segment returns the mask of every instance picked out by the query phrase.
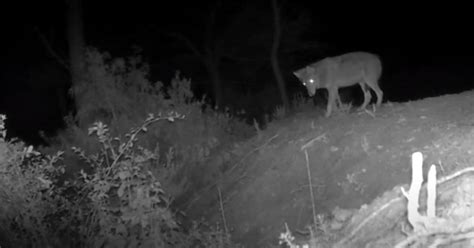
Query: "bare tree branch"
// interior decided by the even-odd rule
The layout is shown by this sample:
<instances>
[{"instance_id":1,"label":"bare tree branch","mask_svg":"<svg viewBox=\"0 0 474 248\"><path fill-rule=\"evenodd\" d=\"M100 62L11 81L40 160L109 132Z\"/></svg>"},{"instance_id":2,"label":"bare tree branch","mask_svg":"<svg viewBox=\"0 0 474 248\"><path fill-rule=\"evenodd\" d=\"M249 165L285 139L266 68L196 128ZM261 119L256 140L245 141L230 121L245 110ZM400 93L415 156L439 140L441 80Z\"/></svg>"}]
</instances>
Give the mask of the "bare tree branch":
<instances>
[{"instance_id":1,"label":"bare tree branch","mask_svg":"<svg viewBox=\"0 0 474 248\"><path fill-rule=\"evenodd\" d=\"M68 71L70 71L70 68L67 62L63 59L62 59L60 55L54 51L55 50L51 47L50 43L44 35L39 29L38 27L34 27L34 29L43 45L49 53L62 67Z\"/></svg>"},{"instance_id":2,"label":"bare tree branch","mask_svg":"<svg viewBox=\"0 0 474 248\"><path fill-rule=\"evenodd\" d=\"M167 33L166 35L175 39L181 42L196 56L202 59L203 58L203 54L199 51L198 47L188 38L184 35L179 33L175 33L175 32L173 33Z\"/></svg>"},{"instance_id":3,"label":"bare tree branch","mask_svg":"<svg viewBox=\"0 0 474 248\"><path fill-rule=\"evenodd\" d=\"M280 6L278 6L277 0L272 0L273 20L274 31L271 52L270 56L271 58L271 63L274 74L284 107L288 110L290 106L290 104L288 96L285 85L286 85L285 81L282 74L280 66L279 67L278 53L281 41L281 33L280 10Z\"/></svg>"}]
</instances>

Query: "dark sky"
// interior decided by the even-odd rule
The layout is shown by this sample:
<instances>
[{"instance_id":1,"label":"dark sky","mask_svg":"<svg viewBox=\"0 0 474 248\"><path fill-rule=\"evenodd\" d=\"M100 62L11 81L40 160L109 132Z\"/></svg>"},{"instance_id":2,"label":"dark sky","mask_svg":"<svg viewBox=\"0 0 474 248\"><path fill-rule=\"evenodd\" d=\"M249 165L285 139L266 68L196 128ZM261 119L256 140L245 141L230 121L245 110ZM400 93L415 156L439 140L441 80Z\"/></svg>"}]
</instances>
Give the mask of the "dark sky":
<instances>
[{"instance_id":1,"label":"dark sky","mask_svg":"<svg viewBox=\"0 0 474 248\"><path fill-rule=\"evenodd\" d=\"M460 52L473 41L470 33L474 17L468 12L471 8L466 5L451 6L447 4L437 4L433 1L428 4L418 3L403 4L396 2L390 3L382 2L375 4L345 3L339 2L322 4L318 1L288 1L284 4L304 6L310 12L316 28L325 29L329 37L322 37L346 46L350 44L358 47L364 44L368 46L376 46L385 51L403 51L407 53L432 51L434 49L444 53ZM115 34L127 38L142 34L148 26L188 28L196 28L196 22L212 5L213 1L171 1L171 5L163 2L148 1L96 1L86 0L85 4L86 10L86 21L90 25L87 31L90 38ZM48 24L54 23L59 29L64 7L63 1L54 1L30 3L26 6L15 6L14 11L15 15L3 16L6 26L16 26L21 23ZM224 9L231 12L233 8L238 10L239 6L235 1L223 0ZM150 38L155 34L149 33Z\"/></svg>"},{"instance_id":2,"label":"dark sky","mask_svg":"<svg viewBox=\"0 0 474 248\"><path fill-rule=\"evenodd\" d=\"M282 11L284 15L295 16L306 11L311 18L311 25L305 33L305 39L317 43L321 41L331 46L323 54L328 56L356 50L366 50L380 55L384 66L383 82L387 97L396 100L425 97L429 94L441 94L473 88L474 72L474 45L473 31L474 17L469 6L451 4L447 2L405 3L398 1L360 4L360 1L336 1L324 3L320 1L292 1L286 0ZM66 27L65 1L61 0L18 2L2 3L3 13L0 18L3 40L0 56L0 84L2 88L0 95L0 111L7 112L13 117L16 112L17 123L32 122L32 118L43 128L50 126L54 115L49 111L34 111L34 117L18 117L26 114L31 115L27 102L46 101L36 94L41 81L54 81L67 80L67 75L51 67L58 66L39 40L33 28L38 27L50 40L51 44L59 55L66 58L67 49L64 31ZM85 0L85 32L87 43L111 52L115 56L127 56L132 52L131 45L142 46L146 58L154 67L152 73L156 79L165 81L174 74L177 64L172 56L184 52L183 47L172 43L162 34L168 32L182 32L192 38L201 36L204 31L203 21L216 1L99 1ZM225 31L225 24L233 14L240 10L245 2L258 2L257 12L270 9L270 0L260 1L239 1L223 0L218 16L218 27ZM293 70L310 62L311 58L294 62ZM407 88L418 89L407 95ZM199 78L198 74L192 74L190 78ZM54 103L49 103L47 109L53 108ZM290 69L282 73L290 75ZM288 84L299 84L294 80Z\"/></svg>"},{"instance_id":3,"label":"dark sky","mask_svg":"<svg viewBox=\"0 0 474 248\"><path fill-rule=\"evenodd\" d=\"M310 29L307 35L330 43L341 50L367 49L376 51L388 60L396 60L404 64L417 64L432 59L442 61L444 56L455 56L466 59L474 54L472 32L474 17L468 10L472 9L466 5L451 6L447 4L437 4L432 1L428 3L405 4L397 2L390 3L382 2L376 4L345 3L339 2L321 4L319 1L286 1L286 5L298 5L310 11L315 31L320 30L312 35ZM163 30L182 30L191 29L201 33L202 29L200 23L215 1L172 1L168 3L152 1L100 1L85 0L86 37L90 43L127 53L131 44L138 44L151 50L153 46L158 47L162 38L156 34ZM2 24L5 28L9 43L17 43L25 39L35 42L27 34L31 25L40 26L45 32L54 31L59 36L65 27L64 18L64 1L31 1L35 3L16 2L16 6L2 8L11 14L2 16ZM223 14L239 8L237 1L223 0ZM10 52L21 53L22 48L9 49ZM261 1L263 5L269 1Z\"/></svg>"}]
</instances>

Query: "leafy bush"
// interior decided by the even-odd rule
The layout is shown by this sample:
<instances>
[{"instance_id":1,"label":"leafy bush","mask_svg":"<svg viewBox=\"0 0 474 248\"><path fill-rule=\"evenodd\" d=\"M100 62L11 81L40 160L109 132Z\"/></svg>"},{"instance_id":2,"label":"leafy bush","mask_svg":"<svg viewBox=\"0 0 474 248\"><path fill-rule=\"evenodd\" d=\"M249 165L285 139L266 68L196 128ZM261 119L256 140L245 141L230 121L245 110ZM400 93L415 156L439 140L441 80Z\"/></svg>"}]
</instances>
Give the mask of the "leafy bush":
<instances>
[{"instance_id":1,"label":"leafy bush","mask_svg":"<svg viewBox=\"0 0 474 248\"><path fill-rule=\"evenodd\" d=\"M195 99L191 89L191 80L183 78L178 72L166 88L161 82L149 82L148 77L148 65L137 55L126 58L114 58L95 49L88 49L86 54L87 64L83 82L74 88L77 106L77 116L67 118L68 127L56 137L49 138L50 147L39 147L39 153L19 142L2 142L0 150L7 152L0 159L4 178L1 183L0 198L12 203L1 205L4 212L1 228L0 240L12 246L67 247L151 247L187 247L191 244L205 244L217 242L215 247L229 247L230 238L220 230L203 231L194 228L186 234L176 221L170 208L171 198L176 197L186 191L192 191L198 182L190 181L190 171L206 172L207 181L213 179L224 160L214 163L209 163L212 153L225 145L254 134L252 128L236 118L226 108L222 113L207 105L204 99ZM149 113L173 113L166 116L150 116L144 122L140 119ZM181 118L177 123L158 120ZM206 180L195 174L193 180ZM130 130L133 125L140 128ZM136 139L139 132L142 136Z\"/></svg>"},{"instance_id":2,"label":"leafy bush","mask_svg":"<svg viewBox=\"0 0 474 248\"><path fill-rule=\"evenodd\" d=\"M96 121L100 121L108 125L111 136L118 136L127 132L129 127L139 125L140 118L148 113L154 113L174 111L186 115L186 119L172 125L168 123L157 123L150 128L144 137L139 140L138 144L150 150L159 152L163 164L173 165L165 170L159 167L153 170L169 193L176 196L193 187L188 181L188 177L181 176L196 167L202 166L209 159L211 154L221 146L254 135L252 127L237 119L226 109L221 112L207 105L204 99L199 100L195 98L191 89L191 80L182 77L178 72L166 88L162 82L152 82L148 80L149 69L147 64L142 61L139 55L134 55L128 58L113 58L107 53L102 53L94 49L88 49L86 54L87 68L86 75L83 83L74 87L74 91L77 97L78 111L75 119L69 118L69 127L57 136L49 140L51 146L39 149L45 153L53 153L57 150L65 150L64 160L68 166L66 172L67 176L71 177L75 175L82 169L89 169L88 164L80 161L70 152L70 146L80 146L87 154L101 148L88 134L87 127Z\"/></svg>"},{"instance_id":3,"label":"leafy bush","mask_svg":"<svg viewBox=\"0 0 474 248\"><path fill-rule=\"evenodd\" d=\"M0 118L0 180L0 196L2 203L0 222L0 241L3 247L188 247L193 246L218 247L234 247L228 234L218 228L202 229L196 225L186 233L176 220L170 206L171 201L160 183L150 170L159 160L159 154L137 145L138 135L147 131L150 125L159 121L166 120L173 122L177 119L183 120L183 115L172 112L166 115L149 115L142 125L128 132L123 139L111 136L107 125L97 121L88 131L90 135L95 135L100 147L96 153L90 154L79 148L73 147L74 152L92 168L92 173L81 172L81 177L73 181L60 181L59 177L64 171L64 167L60 164L62 153L58 152L55 156L44 156L19 142L15 143L4 141L5 131L2 125L4 118Z\"/></svg>"},{"instance_id":4,"label":"leafy bush","mask_svg":"<svg viewBox=\"0 0 474 248\"><path fill-rule=\"evenodd\" d=\"M74 94L76 98L77 106L77 111L76 120L81 128L88 126L99 119L108 124L118 124L124 121L123 116L130 120L136 120L140 118L155 109L163 109L165 102L161 82L151 83L148 79L149 69L146 63L143 63L139 55L132 56L128 58L119 58L113 59L109 53L101 53L96 49L92 48L88 48L86 54L86 68L84 79L80 84L74 85ZM121 123L126 125L129 123Z\"/></svg>"},{"instance_id":5,"label":"leafy bush","mask_svg":"<svg viewBox=\"0 0 474 248\"><path fill-rule=\"evenodd\" d=\"M182 78L178 72L167 88L160 82L153 83L148 80L148 66L136 55L126 59L114 59L108 54L90 48L87 53L87 71L83 82L74 88L78 106L76 118L68 117L68 128L56 137L50 139L51 147L40 147L40 153L18 141L5 141L5 131L2 120L0 124L0 187L0 198L2 202L0 222L0 244L4 247L185 247L197 244L216 247L229 247L230 237L220 229L207 231L194 228L185 233L174 217L170 208L171 198L192 187L186 176L181 177L185 170L205 164L211 153L225 142L230 142L244 135L251 135L251 128L236 119L227 111L219 112L207 105L204 100L196 100L191 90L191 80ZM149 113L172 113L165 116L150 116L143 122L140 118ZM172 124L163 120L173 120L177 118L181 120ZM175 113L184 113L186 119ZM130 131L130 126L140 126ZM138 139L138 133L144 134Z\"/></svg>"},{"instance_id":6,"label":"leafy bush","mask_svg":"<svg viewBox=\"0 0 474 248\"><path fill-rule=\"evenodd\" d=\"M74 213L80 213L75 217L82 220L83 226L79 230L82 236L89 237L86 245L92 247L163 247L167 244L177 242L172 240L174 231L178 227L169 208L170 201L159 182L150 171L150 165L157 161L159 155L143 147L135 145L139 133L145 131L150 124L162 120L173 121L178 118L183 119L181 115L174 113L164 116L157 116L149 115L142 126L132 130L124 136L127 138L123 141L119 138L112 138L107 125L97 122L89 130L89 134L96 134L101 147L98 153L87 155L82 149L74 147L74 151L93 168L94 174L88 174L82 171L80 187L81 191L80 197L85 197L87 204L81 207Z\"/></svg>"},{"instance_id":7,"label":"leafy bush","mask_svg":"<svg viewBox=\"0 0 474 248\"><path fill-rule=\"evenodd\" d=\"M0 115L0 198L2 203L0 207L0 244L4 247L44 247L48 244L59 244L62 230L64 226L56 216L69 205L61 196L62 189L57 187L59 177L64 171L64 167L57 165L61 158L61 151L52 156L44 156L18 140L10 141L5 141L6 131L4 125L5 116Z\"/></svg>"}]
</instances>

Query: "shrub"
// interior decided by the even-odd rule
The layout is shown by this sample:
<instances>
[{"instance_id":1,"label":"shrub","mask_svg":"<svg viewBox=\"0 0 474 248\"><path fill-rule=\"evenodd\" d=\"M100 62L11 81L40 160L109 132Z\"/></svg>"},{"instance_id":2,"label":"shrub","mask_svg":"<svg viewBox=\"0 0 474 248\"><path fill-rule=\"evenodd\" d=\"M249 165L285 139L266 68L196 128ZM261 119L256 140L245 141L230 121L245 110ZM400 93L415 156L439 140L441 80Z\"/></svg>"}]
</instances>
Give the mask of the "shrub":
<instances>
[{"instance_id":1,"label":"shrub","mask_svg":"<svg viewBox=\"0 0 474 248\"><path fill-rule=\"evenodd\" d=\"M101 149L96 154L88 155L81 149L74 147L74 151L93 168L94 173L88 174L82 171L79 197L86 197L86 204L80 204L75 212L82 225L79 229L81 236L89 238L86 242L87 247L164 247L168 244L177 242L178 226L169 207L170 201L159 182L150 171L150 165L159 160L159 155L145 148L135 144L139 133L146 131L149 125L160 120L166 120L173 121L184 117L175 113L164 116L156 116L150 115L139 128L134 129L125 135L126 140L111 137L108 126L100 122L95 123L89 130L89 134L95 134L100 144Z\"/></svg>"},{"instance_id":2,"label":"shrub","mask_svg":"<svg viewBox=\"0 0 474 248\"><path fill-rule=\"evenodd\" d=\"M137 144L139 134L146 132L151 124L164 120L173 122L177 119L183 120L183 115L172 112L166 115L150 115L140 126L129 131L123 139L111 136L107 125L97 122L88 130L88 134L95 136L100 148L96 153L88 154L80 148L73 147L74 152L93 169L91 173L81 172L81 176L74 181L63 181L59 179L65 168L60 164L62 152L58 152L55 156L45 156L20 142L5 142L4 116L0 116L0 195L2 203L0 219L0 242L3 247L189 247L193 245L211 247L233 247L228 234L219 229L206 230L195 226L187 233L181 228L170 208L171 201L160 183L150 170L159 160L159 154L155 151L151 151Z\"/></svg>"},{"instance_id":3,"label":"shrub","mask_svg":"<svg viewBox=\"0 0 474 248\"><path fill-rule=\"evenodd\" d=\"M57 187L58 178L64 171L64 167L58 164L61 158L61 151L52 156L44 156L22 142L17 140L9 141L5 140L6 132L4 125L5 116L0 115L0 198L2 203L0 209L0 242L3 247L45 247L50 244L59 244L64 225L56 216L69 205L61 196L62 189Z\"/></svg>"},{"instance_id":4,"label":"shrub","mask_svg":"<svg viewBox=\"0 0 474 248\"><path fill-rule=\"evenodd\" d=\"M154 124L138 142L142 147L158 152L163 164L174 165L165 171L161 168L154 168L155 176L159 178L168 192L175 196L179 195L188 189L184 185L192 186L182 174L195 167L201 166L219 146L253 135L253 129L242 121L237 119L225 108L222 113L207 105L204 99L199 100L195 98L191 89L191 80L183 78L178 71L166 88L162 82L152 82L148 79L149 75L148 65L142 61L139 55L134 55L128 58L113 58L107 53L102 53L92 48L87 50L87 72L83 83L75 87L74 91L77 96L78 111L75 119L69 117L68 128L55 137L49 140L51 146L39 149L45 153L53 153L57 150L65 150L64 156L67 166L66 175L73 178L81 169L88 170L88 164L78 160L70 151L71 146L81 147L87 154L101 148L88 134L87 127L96 121L100 121L108 126L110 134L115 137L127 132L129 127L139 125L140 118L148 113L166 113L170 111L175 111L186 115L186 119L178 123L171 124L163 122Z\"/></svg>"}]
</instances>

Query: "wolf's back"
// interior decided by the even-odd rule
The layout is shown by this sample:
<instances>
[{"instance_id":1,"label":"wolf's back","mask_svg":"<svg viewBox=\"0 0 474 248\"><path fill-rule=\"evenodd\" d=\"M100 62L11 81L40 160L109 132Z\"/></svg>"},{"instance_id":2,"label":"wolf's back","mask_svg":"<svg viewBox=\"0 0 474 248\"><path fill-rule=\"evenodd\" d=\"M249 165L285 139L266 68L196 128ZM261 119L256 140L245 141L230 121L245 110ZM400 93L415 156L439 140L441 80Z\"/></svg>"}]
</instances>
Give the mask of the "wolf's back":
<instances>
[{"instance_id":1,"label":"wolf's back","mask_svg":"<svg viewBox=\"0 0 474 248\"><path fill-rule=\"evenodd\" d=\"M361 65L368 75L370 75L378 80L382 73L382 65L381 60L379 56L375 54L366 52L353 52L345 54L333 58L337 60L338 64L342 65L346 63L359 64Z\"/></svg>"}]
</instances>

